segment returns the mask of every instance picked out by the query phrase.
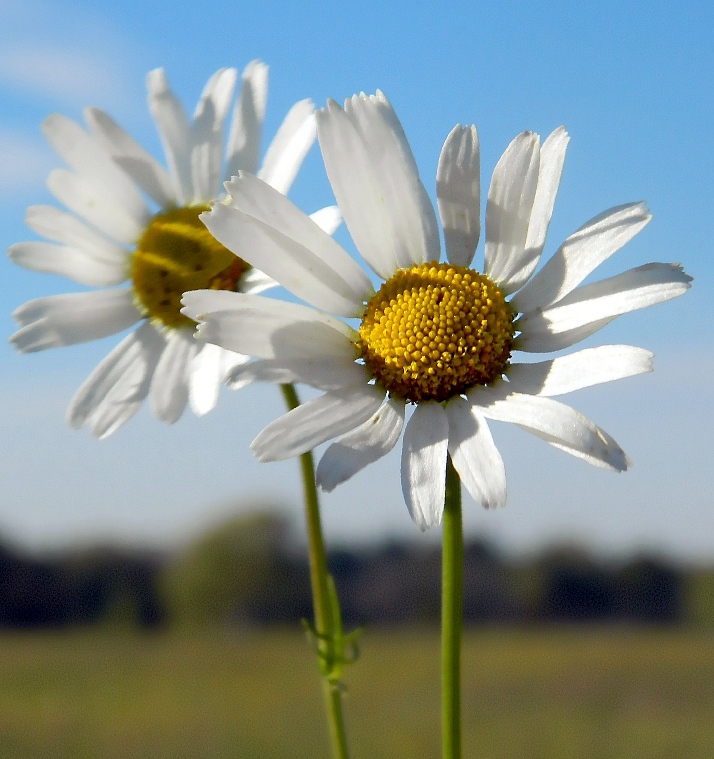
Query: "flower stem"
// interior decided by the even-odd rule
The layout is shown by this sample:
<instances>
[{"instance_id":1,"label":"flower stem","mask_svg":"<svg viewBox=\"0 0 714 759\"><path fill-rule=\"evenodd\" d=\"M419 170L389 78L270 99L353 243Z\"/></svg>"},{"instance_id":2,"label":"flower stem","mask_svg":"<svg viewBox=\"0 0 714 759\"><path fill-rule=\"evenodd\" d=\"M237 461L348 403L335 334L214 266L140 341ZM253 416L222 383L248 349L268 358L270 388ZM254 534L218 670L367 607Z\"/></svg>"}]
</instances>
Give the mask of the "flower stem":
<instances>
[{"instance_id":1,"label":"flower stem","mask_svg":"<svg viewBox=\"0 0 714 759\"><path fill-rule=\"evenodd\" d=\"M448 456L443 523L442 589L442 733L443 759L461 759L461 649L463 618L463 572L464 565L460 478Z\"/></svg>"},{"instance_id":2,"label":"flower stem","mask_svg":"<svg viewBox=\"0 0 714 759\"><path fill-rule=\"evenodd\" d=\"M320 661L328 723L334 759L348 759L349 754L342 711L342 693L338 679L341 670L340 653L335 647L342 647L341 630L340 612L332 578L328 575L326 555L321 524L318 495L315 479L313 454L309 451L301 455L300 462L303 485L306 523L308 540L310 576L313 599L315 644ZM290 411L301 404L293 384L283 384L281 390L287 407Z\"/></svg>"}]
</instances>

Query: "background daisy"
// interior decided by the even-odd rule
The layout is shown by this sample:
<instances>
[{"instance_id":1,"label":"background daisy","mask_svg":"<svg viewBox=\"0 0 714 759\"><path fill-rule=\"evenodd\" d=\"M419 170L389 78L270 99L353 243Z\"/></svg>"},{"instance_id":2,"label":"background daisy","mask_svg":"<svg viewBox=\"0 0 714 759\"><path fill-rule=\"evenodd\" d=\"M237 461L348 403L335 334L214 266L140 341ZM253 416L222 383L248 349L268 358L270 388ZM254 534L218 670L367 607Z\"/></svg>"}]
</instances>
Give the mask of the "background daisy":
<instances>
[{"instance_id":1,"label":"background daisy","mask_svg":"<svg viewBox=\"0 0 714 759\"><path fill-rule=\"evenodd\" d=\"M257 294L274 282L213 241L197 217L221 192L221 180L243 169L255 172L279 192L287 192L315 135L313 105L306 99L291 108L258 169L261 135L267 98L268 68L255 60L243 71L241 92L234 108L224 151L224 126L232 104L237 75L235 69L221 69L208 80L191 120L187 117L160 68L147 76L148 103L165 151L167 170L104 112L92 107L84 111L88 129L57 113L45 119L42 131L68 167L51 172L47 188L70 212L51 206L30 206L26 220L31 229L52 242L19 242L9 249L10 258L26 268L60 275L100 290L39 298L24 304L12 314L22 328L10 338L19 351L29 352L94 340L114 334L140 323L94 370L73 398L66 417L73 427L87 426L100 438L111 434L136 412L148 395L156 417L170 424L177 421L188 401L196 414L205 414L215 406L220 385L228 369L246 360L244 356L193 341L193 323L179 313L179 298L185 290L203 286ZM339 218L329 209L315 216L331 232ZM128 280L129 287L112 287Z\"/></svg>"}]
</instances>

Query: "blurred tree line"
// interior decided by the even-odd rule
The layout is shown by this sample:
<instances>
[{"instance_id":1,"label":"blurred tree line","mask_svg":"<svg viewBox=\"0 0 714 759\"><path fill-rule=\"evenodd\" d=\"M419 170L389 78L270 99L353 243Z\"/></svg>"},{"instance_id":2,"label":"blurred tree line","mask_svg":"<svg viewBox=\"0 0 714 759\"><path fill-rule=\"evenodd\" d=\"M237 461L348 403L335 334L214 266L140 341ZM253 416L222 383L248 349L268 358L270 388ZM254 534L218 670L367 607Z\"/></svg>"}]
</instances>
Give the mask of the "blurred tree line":
<instances>
[{"instance_id":1,"label":"blurred tree line","mask_svg":"<svg viewBox=\"0 0 714 759\"><path fill-rule=\"evenodd\" d=\"M269 512L236 517L174 553L132 551L106 547L37 557L0 545L0 627L30 628L96 624L135 626L147 628L290 623L312 614L306 555L292 541L287 521ZM484 541L470 541L465 548L464 618L467 624L491 623L614 622L653 624L694 624L714 627L714 567L689 570L654 556L638 556L621 563L605 562L577 548L555 548L529 559L508 559ZM440 600L440 548L405 542L367 549L341 549L330 553L329 564L339 589L346 625L397 625L438 623Z\"/></svg>"}]
</instances>

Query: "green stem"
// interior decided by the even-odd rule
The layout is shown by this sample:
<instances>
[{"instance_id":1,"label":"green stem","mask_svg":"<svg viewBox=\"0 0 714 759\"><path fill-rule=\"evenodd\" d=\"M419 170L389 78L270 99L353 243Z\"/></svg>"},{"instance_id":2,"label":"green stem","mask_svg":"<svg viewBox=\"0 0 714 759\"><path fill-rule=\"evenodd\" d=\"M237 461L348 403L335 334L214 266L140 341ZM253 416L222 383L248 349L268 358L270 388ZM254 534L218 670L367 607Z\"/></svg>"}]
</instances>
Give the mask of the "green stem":
<instances>
[{"instance_id":1,"label":"green stem","mask_svg":"<svg viewBox=\"0 0 714 759\"><path fill-rule=\"evenodd\" d=\"M442 733L443 759L461 759L461 649L463 618L463 569L464 563L460 479L449 456L447 464L445 503L443 518L442 596Z\"/></svg>"},{"instance_id":2,"label":"green stem","mask_svg":"<svg viewBox=\"0 0 714 759\"><path fill-rule=\"evenodd\" d=\"M309 451L301 455L300 461L303 484L306 522L308 541L310 574L318 652L322 662L331 662L335 661L334 638L335 616L332 605L336 603L334 593L331 598L325 547L322 532L318 495L315 479L313 454ZM348 759L349 754L342 711L342 694L338 685L326 676L323 670L323 686L333 755L334 759ZM300 402L294 386L290 384L283 384L281 389L287 408L291 410L299 406Z\"/></svg>"}]
</instances>

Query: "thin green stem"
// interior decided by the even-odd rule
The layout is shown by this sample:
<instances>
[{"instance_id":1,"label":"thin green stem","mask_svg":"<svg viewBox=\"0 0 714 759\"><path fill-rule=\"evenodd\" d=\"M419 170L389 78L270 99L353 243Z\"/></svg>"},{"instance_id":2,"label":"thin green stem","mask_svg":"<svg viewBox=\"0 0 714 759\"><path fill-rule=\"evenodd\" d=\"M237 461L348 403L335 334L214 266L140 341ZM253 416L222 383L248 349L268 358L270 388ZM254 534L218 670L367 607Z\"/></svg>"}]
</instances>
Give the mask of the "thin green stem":
<instances>
[{"instance_id":1,"label":"thin green stem","mask_svg":"<svg viewBox=\"0 0 714 759\"><path fill-rule=\"evenodd\" d=\"M461 650L463 619L463 573L464 561L460 479L449 456L447 463L445 503L443 518L442 589L442 734L443 759L460 759L462 750L461 743Z\"/></svg>"},{"instance_id":2,"label":"thin green stem","mask_svg":"<svg viewBox=\"0 0 714 759\"><path fill-rule=\"evenodd\" d=\"M304 494L305 514L308 540L310 573L317 647L323 676L323 686L333 755L334 759L348 759L349 754L342 711L342 693L338 684L328 676L338 654L335 650L335 625L340 621L335 592L331 592L324 541L322 531L313 457L309 451L301 455L300 462ZM284 384L281 389L287 407L290 411L301 404L293 384Z\"/></svg>"}]
</instances>

